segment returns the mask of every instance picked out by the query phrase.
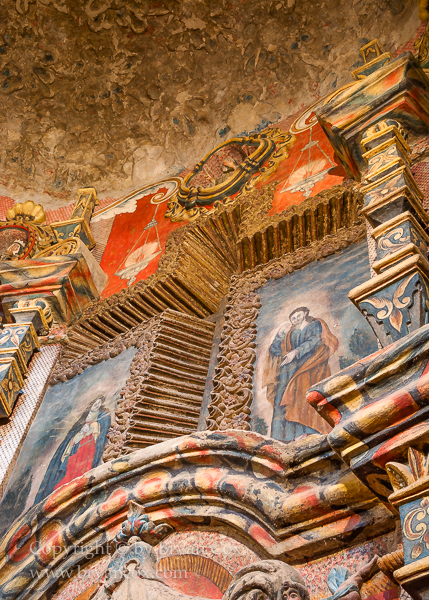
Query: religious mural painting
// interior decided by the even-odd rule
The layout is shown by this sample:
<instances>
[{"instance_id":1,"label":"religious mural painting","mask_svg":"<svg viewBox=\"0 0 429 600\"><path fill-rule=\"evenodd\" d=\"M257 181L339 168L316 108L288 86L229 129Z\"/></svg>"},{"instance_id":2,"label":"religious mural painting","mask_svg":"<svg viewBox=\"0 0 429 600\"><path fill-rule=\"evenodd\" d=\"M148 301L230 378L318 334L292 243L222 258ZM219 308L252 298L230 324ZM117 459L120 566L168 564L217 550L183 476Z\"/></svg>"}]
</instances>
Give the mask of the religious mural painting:
<instances>
[{"instance_id":1,"label":"religious mural painting","mask_svg":"<svg viewBox=\"0 0 429 600\"><path fill-rule=\"evenodd\" d=\"M306 401L306 392L312 385L377 350L376 338L364 318L351 303L348 297L349 281L364 282L369 273L368 250L365 242L350 247L335 255L313 263L280 279L271 279L260 288L261 307L257 319L257 349L254 380L253 424L255 430L283 441L290 441L304 434L327 433L332 429Z\"/></svg>"},{"instance_id":2,"label":"religious mural painting","mask_svg":"<svg viewBox=\"0 0 429 600\"><path fill-rule=\"evenodd\" d=\"M35 504L42 500L55 490L99 464L106 439L106 435L111 423L111 415L106 406L106 395L100 394L86 409L67 434L50 461L44 478L36 495Z\"/></svg>"},{"instance_id":3,"label":"religious mural painting","mask_svg":"<svg viewBox=\"0 0 429 600\"><path fill-rule=\"evenodd\" d=\"M114 416L114 411L122 389L129 375L129 368L136 350L132 347L106 362L90 366L81 373L72 379L48 388L36 417L23 444L16 464L0 506L0 510L3 515L0 526L0 536L12 522L16 518L28 507L41 501L55 490L100 464L106 441L106 436Z\"/></svg>"},{"instance_id":4,"label":"religious mural painting","mask_svg":"<svg viewBox=\"0 0 429 600\"><path fill-rule=\"evenodd\" d=\"M106 297L155 273L161 256L165 249L165 244L168 236L178 225L171 222L164 217L167 202L177 189L180 182L180 178L172 178L153 185L147 186L97 212L91 222L97 222L101 220L113 220L110 236L100 265L109 278L108 283L101 296Z\"/></svg>"},{"instance_id":5,"label":"religious mural painting","mask_svg":"<svg viewBox=\"0 0 429 600\"><path fill-rule=\"evenodd\" d=\"M341 183L347 177L343 167L339 165L338 161L324 133L318 123L313 123L314 113L311 111L306 120L297 119L295 128L290 128L297 139L292 146L288 158L280 164L275 172L267 181L280 181L274 194L272 209L269 214L275 214L294 204L298 204L310 196L314 196L323 190Z\"/></svg>"}]
</instances>

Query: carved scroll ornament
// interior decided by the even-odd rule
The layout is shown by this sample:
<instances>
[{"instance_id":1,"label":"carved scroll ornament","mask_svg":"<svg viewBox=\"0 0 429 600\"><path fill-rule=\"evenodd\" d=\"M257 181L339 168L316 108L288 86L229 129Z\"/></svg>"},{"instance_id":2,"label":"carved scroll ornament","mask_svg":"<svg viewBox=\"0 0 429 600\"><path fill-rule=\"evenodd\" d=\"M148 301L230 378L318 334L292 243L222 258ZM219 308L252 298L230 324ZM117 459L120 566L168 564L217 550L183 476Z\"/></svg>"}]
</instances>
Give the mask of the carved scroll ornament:
<instances>
[{"instance_id":1,"label":"carved scroll ornament","mask_svg":"<svg viewBox=\"0 0 429 600\"><path fill-rule=\"evenodd\" d=\"M214 211L216 203L225 202L231 204L236 202L237 198L248 192L268 178L276 169L279 163L288 156L288 150L295 140L295 136L277 129L271 129L263 133L256 135L231 139L218 146L205 156L185 178L177 191L168 203L168 209L165 216L175 222L186 220L194 220L210 211ZM256 172L260 172L257 176L250 179Z\"/></svg>"}]
</instances>

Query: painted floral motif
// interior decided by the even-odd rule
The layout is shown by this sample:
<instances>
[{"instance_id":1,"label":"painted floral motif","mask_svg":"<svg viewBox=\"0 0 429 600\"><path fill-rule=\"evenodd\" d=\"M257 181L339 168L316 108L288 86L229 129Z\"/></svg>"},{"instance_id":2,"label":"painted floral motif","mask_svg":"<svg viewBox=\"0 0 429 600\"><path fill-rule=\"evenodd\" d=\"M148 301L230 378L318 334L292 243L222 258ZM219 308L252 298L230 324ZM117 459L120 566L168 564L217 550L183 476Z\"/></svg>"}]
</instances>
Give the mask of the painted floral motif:
<instances>
[{"instance_id":1,"label":"painted floral motif","mask_svg":"<svg viewBox=\"0 0 429 600\"><path fill-rule=\"evenodd\" d=\"M426 497L420 500L418 507L411 510L406 516L403 521L403 531L405 538L414 544L410 555L413 560L418 559L425 549L429 551L429 533L428 529L429 521L429 498Z\"/></svg>"},{"instance_id":2,"label":"painted floral motif","mask_svg":"<svg viewBox=\"0 0 429 600\"><path fill-rule=\"evenodd\" d=\"M382 185L377 187L373 190L365 194L366 204L373 203L380 201L387 197L389 195L399 191L402 177L402 173L389 180L384 186Z\"/></svg>"},{"instance_id":3,"label":"painted floral motif","mask_svg":"<svg viewBox=\"0 0 429 600\"><path fill-rule=\"evenodd\" d=\"M383 321L388 319L393 328L400 332L403 323L404 315L402 311L409 305L412 299L412 294L404 296L407 287L414 275L412 274L404 280L400 284L394 292L392 301L386 296L373 297L365 299L365 302L375 307L378 311L376 315L376 319Z\"/></svg>"}]
</instances>

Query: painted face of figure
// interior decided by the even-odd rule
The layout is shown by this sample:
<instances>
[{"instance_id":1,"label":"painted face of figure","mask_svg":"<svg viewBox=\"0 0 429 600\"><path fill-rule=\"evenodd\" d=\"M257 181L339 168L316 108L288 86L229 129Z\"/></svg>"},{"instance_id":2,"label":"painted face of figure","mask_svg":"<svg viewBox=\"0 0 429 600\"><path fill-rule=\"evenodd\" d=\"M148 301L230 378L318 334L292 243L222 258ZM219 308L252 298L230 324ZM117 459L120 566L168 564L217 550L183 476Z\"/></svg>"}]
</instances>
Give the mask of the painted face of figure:
<instances>
[{"instance_id":1,"label":"painted face of figure","mask_svg":"<svg viewBox=\"0 0 429 600\"><path fill-rule=\"evenodd\" d=\"M15 240L7 249L7 254L12 257L18 257L21 251L21 244L16 241Z\"/></svg>"},{"instance_id":2,"label":"painted face of figure","mask_svg":"<svg viewBox=\"0 0 429 600\"><path fill-rule=\"evenodd\" d=\"M290 320L293 326L294 325L300 325L306 318L308 314L307 312L302 311L298 311L291 315Z\"/></svg>"},{"instance_id":3,"label":"painted face of figure","mask_svg":"<svg viewBox=\"0 0 429 600\"><path fill-rule=\"evenodd\" d=\"M282 600L301 600L301 598L299 593L296 588L290 587L284 590L283 591L282 596Z\"/></svg>"},{"instance_id":4,"label":"painted face of figure","mask_svg":"<svg viewBox=\"0 0 429 600\"><path fill-rule=\"evenodd\" d=\"M99 397L94 403L91 407L90 412L89 412L87 417L86 418L86 422L89 422L97 418L98 412L100 408L102 403L103 397Z\"/></svg>"},{"instance_id":5,"label":"painted face of figure","mask_svg":"<svg viewBox=\"0 0 429 600\"><path fill-rule=\"evenodd\" d=\"M235 162L231 159L225 159L225 160L223 163L223 172L227 172L232 171L234 170L236 166Z\"/></svg>"},{"instance_id":6,"label":"painted face of figure","mask_svg":"<svg viewBox=\"0 0 429 600\"><path fill-rule=\"evenodd\" d=\"M91 412L92 411L98 410L101 407L102 399L100 396L94 403L91 408Z\"/></svg>"}]
</instances>

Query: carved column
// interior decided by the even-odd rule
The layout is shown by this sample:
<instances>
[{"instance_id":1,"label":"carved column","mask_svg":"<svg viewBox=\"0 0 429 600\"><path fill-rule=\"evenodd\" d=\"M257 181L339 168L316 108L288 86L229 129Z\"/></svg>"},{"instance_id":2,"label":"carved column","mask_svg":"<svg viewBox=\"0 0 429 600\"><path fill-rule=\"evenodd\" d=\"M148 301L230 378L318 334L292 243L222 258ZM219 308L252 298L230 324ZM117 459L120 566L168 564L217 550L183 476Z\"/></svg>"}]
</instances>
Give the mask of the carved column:
<instances>
[{"instance_id":1,"label":"carved column","mask_svg":"<svg viewBox=\"0 0 429 600\"><path fill-rule=\"evenodd\" d=\"M46 302L38 297L30 300L16 302L10 312L16 323L6 325L0 332L0 417L8 417L12 413L13 407L24 383L24 377L27 372L27 366L35 350L39 349L38 334L46 334L52 321L51 312Z\"/></svg>"},{"instance_id":2,"label":"carved column","mask_svg":"<svg viewBox=\"0 0 429 600\"><path fill-rule=\"evenodd\" d=\"M385 568L393 571L393 576L415 600L429 597L429 473L427 458L429 451L429 267L427 256L429 239L426 232L429 219L422 205L422 195L411 173L411 154L407 139L417 142L427 135L429 127L429 82L418 61L410 52L391 60L384 54L374 52L378 56L354 74L359 81L338 94L331 102L316 111L318 119L347 172L358 182L365 199L364 214L373 229L372 234L377 244L377 260L372 265L376 275L364 284L351 290L350 298L367 319L384 348L314 386L308 392L307 400L333 428L328 437L329 444L361 481L400 516L404 546L404 558L396 554Z\"/></svg>"},{"instance_id":3,"label":"carved column","mask_svg":"<svg viewBox=\"0 0 429 600\"><path fill-rule=\"evenodd\" d=\"M427 323L429 316L429 264L427 257L429 239L423 228L429 223L429 218L421 205L422 195L410 171L410 150L405 139L405 131L396 120L386 120L365 130L361 143L364 150L363 157L367 162L368 170L365 175L365 184L362 188L365 200L364 215L374 229L371 234L377 243L377 260L372 266L377 275L365 283L351 290L349 297L368 320L382 346L386 346Z\"/></svg>"},{"instance_id":4,"label":"carved column","mask_svg":"<svg viewBox=\"0 0 429 600\"><path fill-rule=\"evenodd\" d=\"M394 60L384 52L376 39L361 50L366 64L353 73L357 82L335 96L333 100L316 111L317 117L346 171L359 182L365 198L364 215L374 229L372 234L377 243L377 259L373 266L377 276L350 291L350 298L367 319L383 347L415 331L429 321L429 298L428 294L429 274L429 263L427 259L427 246L429 239L424 231L429 219L422 206L422 195L410 171L410 150L406 141L408 134L416 141L427 133L429 126L429 81L412 53L404 53ZM375 59L367 60L375 54Z\"/></svg>"},{"instance_id":5,"label":"carved column","mask_svg":"<svg viewBox=\"0 0 429 600\"><path fill-rule=\"evenodd\" d=\"M308 392L307 400L333 427L328 439L330 445L361 481L400 516L404 549L404 566L395 558L393 576L414 599L420 600L429 596L429 342L429 325L425 325L416 332L411 334L312 387Z\"/></svg>"}]
</instances>

